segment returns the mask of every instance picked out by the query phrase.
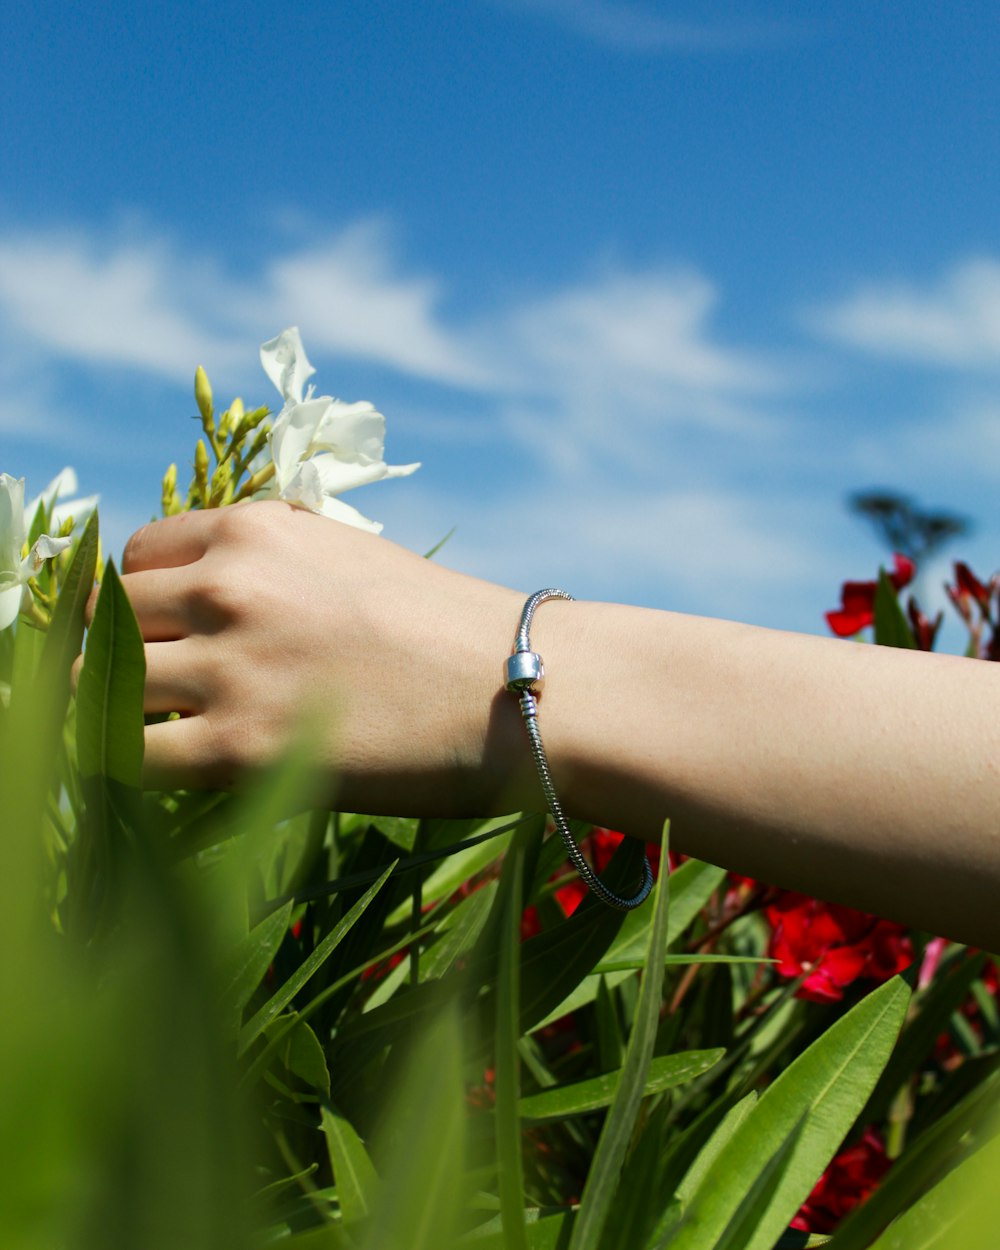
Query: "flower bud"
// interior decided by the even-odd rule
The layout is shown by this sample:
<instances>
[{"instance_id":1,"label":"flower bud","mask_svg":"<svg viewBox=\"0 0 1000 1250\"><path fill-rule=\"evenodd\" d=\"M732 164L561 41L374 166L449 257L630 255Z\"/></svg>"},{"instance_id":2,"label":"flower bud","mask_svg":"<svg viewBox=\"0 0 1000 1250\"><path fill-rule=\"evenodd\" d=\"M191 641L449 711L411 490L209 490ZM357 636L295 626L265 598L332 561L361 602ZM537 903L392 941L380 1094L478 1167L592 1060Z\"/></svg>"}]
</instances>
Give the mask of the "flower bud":
<instances>
[{"instance_id":1,"label":"flower bud","mask_svg":"<svg viewBox=\"0 0 1000 1250\"><path fill-rule=\"evenodd\" d=\"M213 507L221 506L226 500L226 495L231 485L232 472L231 465L231 456L227 455L218 465L212 475L210 484L208 506Z\"/></svg>"},{"instance_id":2,"label":"flower bud","mask_svg":"<svg viewBox=\"0 0 1000 1250\"><path fill-rule=\"evenodd\" d=\"M270 415L270 409L265 405L251 411L245 415L242 425L243 432L246 433L257 428L266 417Z\"/></svg>"},{"instance_id":3,"label":"flower bud","mask_svg":"<svg viewBox=\"0 0 1000 1250\"><path fill-rule=\"evenodd\" d=\"M199 439L196 445L194 461L195 484L203 505L207 504L208 490L208 476L209 456L204 440Z\"/></svg>"},{"instance_id":4,"label":"flower bud","mask_svg":"<svg viewBox=\"0 0 1000 1250\"><path fill-rule=\"evenodd\" d=\"M198 366L195 376L194 389L195 397L202 420L203 426L207 430L211 427L214 415L212 391L207 375L202 367Z\"/></svg>"},{"instance_id":5,"label":"flower bud","mask_svg":"<svg viewBox=\"0 0 1000 1250\"><path fill-rule=\"evenodd\" d=\"M173 515L181 511L181 503L176 489L177 479L177 464L170 464L162 480L162 488L161 495L163 516Z\"/></svg>"},{"instance_id":6,"label":"flower bud","mask_svg":"<svg viewBox=\"0 0 1000 1250\"><path fill-rule=\"evenodd\" d=\"M242 399L237 397L232 403L220 422L220 434L224 437L231 436L234 441L238 438L245 415L245 411Z\"/></svg>"}]
</instances>

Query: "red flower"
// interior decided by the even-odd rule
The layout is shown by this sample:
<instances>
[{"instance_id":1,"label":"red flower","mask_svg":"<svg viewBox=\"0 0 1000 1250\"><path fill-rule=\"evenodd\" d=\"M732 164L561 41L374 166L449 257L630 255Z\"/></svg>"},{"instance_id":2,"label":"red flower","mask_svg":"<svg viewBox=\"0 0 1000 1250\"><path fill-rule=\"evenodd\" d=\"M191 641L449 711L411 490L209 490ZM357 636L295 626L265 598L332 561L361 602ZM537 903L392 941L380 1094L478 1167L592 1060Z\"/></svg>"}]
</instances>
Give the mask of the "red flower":
<instances>
[{"instance_id":1,"label":"red flower","mask_svg":"<svg viewBox=\"0 0 1000 1250\"><path fill-rule=\"evenodd\" d=\"M954 568L956 583L952 597L957 598L969 597L973 599L984 614L988 613L989 604L992 588L982 583L964 562L955 562Z\"/></svg>"},{"instance_id":2,"label":"red flower","mask_svg":"<svg viewBox=\"0 0 1000 1250\"><path fill-rule=\"evenodd\" d=\"M920 609L912 596L907 603L907 612L916 644L918 649L924 651L932 651L936 635L943 621L943 613L939 613L932 622Z\"/></svg>"},{"instance_id":3,"label":"red flower","mask_svg":"<svg viewBox=\"0 0 1000 1250\"><path fill-rule=\"evenodd\" d=\"M869 1126L860 1141L841 1150L830 1163L792 1223L793 1228L812 1233L831 1234L846 1214L869 1197L890 1166L881 1136L875 1128Z\"/></svg>"},{"instance_id":4,"label":"red flower","mask_svg":"<svg viewBox=\"0 0 1000 1250\"><path fill-rule=\"evenodd\" d=\"M882 982L908 966L913 956L911 941L902 926L840 905L826 903L790 892L784 892L764 910L772 930L768 952L770 957L778 960L777 970L780 976L791 978L808 974L797 992L798 997L819 1002L840 1001L843 997L844 989L861 976Z\"/></svg>"},{"instance_id":5,"label":"red flower","mask_svg":"<svg viewBox=\"0 0 1000 1250\"><path fill-rule=\"evenodd\" d=\"M875 598L878 585L877 581L864 582L844 582L841 591L841 609L826 613L826 620L832 631L839 637L851 636L873 623ZM915 573L915 564L902 554L894 553L894 571L888 575L893 588L898 591L911 582Z\"/></svg>"}]
</instances>

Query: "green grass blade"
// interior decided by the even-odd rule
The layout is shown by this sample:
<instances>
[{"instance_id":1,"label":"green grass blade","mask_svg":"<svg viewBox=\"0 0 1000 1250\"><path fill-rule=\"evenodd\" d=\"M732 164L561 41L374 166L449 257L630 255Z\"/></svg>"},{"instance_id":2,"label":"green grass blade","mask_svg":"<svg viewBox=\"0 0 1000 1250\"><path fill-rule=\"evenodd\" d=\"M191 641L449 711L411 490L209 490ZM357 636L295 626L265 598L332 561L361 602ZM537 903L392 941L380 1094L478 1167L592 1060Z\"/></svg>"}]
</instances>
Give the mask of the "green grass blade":
<instances>
[{"instance_id":1,"label":"green grass blade","mask_svg":"<svg viewBox=\"0 0 1000 1250\"><path fill-rule=\"evenodd\" d=\"M361 917L392 873L395 863L388 866L379 878L316 947L302 964L258 1011L240 1032L238 1052L241 1056L292 1000L342 941Z\"/></svg>"},{"instance_id":2,"label":"green grass blade","mask_svg":"<svg viewBox=\"0 0 1000 1250\"><path fill-rule=\"evenodd\" d=\"M663 872L656 886L653 918L647 951L647 974L643 977L638 1004L617 1091L605 1121L583 1192L580 1209L570 1243L570 1250L600 1250L605 1221L611 1206L644 1091L658 1025L662 984L662 963L667 939L669 899L669 874ZM661 843L661 862L667 863L669 843L669 822L665 822Z\"/></svg>"},{"instance_id":3,"label":"green grass blade","mask_svg":"<svg viewBox=\"0 0 1000 1250\"><path fill-rule=\"evenodd\" d=\"M591 1112L610 1105L618 1091L623 1068L596 1077L542 1091L522 1098L520 1104L521 1117L535 1122L562 1119ZM676 1087L705 1073L718 1062L725 1052L721 1049L691 1051L653 1058L650 1062L641 1096L646 1096Z\"/></svg>"},{"instance_id":4,"label":"green grass blade","mask_svg":"<svg viewBox=\"0 0 1000 1250\"><path fill-rule=\"evenodd\" d=\"M144 745L143 701L145 672L145 660L142 636L133 611L113 565L110 561L106 568L89 633L77 691L77 738L80 775L106 777L132 788L140 788Z\"/></svg>"}]
</instances>

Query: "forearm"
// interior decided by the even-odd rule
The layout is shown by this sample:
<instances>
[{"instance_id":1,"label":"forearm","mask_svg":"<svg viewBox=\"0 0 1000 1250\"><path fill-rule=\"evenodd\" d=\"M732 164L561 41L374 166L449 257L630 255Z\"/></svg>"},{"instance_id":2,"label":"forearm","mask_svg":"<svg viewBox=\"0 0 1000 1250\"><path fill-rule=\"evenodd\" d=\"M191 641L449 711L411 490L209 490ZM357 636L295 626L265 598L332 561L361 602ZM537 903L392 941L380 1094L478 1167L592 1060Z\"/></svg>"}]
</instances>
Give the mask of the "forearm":
<instances>
[{"instance_id":1,"label":"forearm","mask_svg":"<svg viewBox=\"0 0 1000 1250\"><path fill-rule=\"evenodd\" d=\"M657 837L664 818L671 817L674 847L774 884L841 902L989 948L1000 949L1000 669L982 662L858 645L616 605L550 602L539 609L531 637L550 674L540 705L540 725L564 804L571 814L646 837Z\"/></svg>"}]
</instances>

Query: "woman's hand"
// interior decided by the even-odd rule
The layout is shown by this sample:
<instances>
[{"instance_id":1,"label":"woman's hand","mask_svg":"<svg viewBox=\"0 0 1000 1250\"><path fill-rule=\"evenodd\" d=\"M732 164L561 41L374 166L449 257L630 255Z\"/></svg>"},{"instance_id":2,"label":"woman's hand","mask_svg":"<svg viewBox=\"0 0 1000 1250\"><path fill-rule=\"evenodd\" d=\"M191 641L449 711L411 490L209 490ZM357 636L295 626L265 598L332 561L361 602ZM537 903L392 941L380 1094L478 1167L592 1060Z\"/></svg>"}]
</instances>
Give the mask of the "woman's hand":
<instances>
[{"instance_id":1,"label":"woman's hand","mask_svg":"<svg viewBox=\"0 0 1000 1250\"><path fill-rule=\"evenodd\" d=\"M128 541L122 561L123 579L146 643L147 671L145 709L148 713L180 712L181 718L146 727L146 784L166 788L226 788L276 760L303 728L331 785L329 797L346 810L458 815L484 812L505 804L500 792L527 758L516 706L502 691L502 662L510 650L524 596L444 569L383 539L281 503L269 502L179 515L143 527Z\"/></svg>"}]
</instances>

